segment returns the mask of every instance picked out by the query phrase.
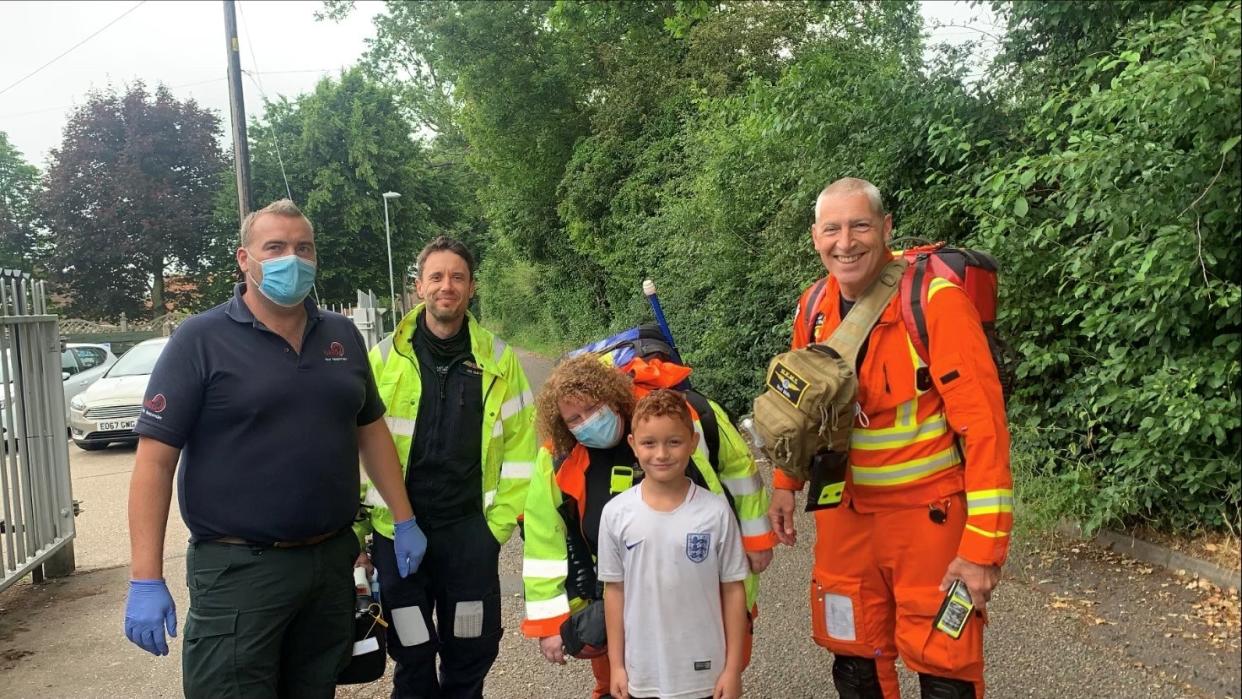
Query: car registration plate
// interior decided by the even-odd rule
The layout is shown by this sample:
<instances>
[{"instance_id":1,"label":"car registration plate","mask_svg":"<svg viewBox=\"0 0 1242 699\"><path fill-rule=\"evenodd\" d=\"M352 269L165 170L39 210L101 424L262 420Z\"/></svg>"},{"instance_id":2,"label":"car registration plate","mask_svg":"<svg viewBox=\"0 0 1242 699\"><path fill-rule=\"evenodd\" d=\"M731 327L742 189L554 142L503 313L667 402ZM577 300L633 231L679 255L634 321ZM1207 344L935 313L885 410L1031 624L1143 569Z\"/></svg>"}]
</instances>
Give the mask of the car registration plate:
<instances>
[{"instance_id":1,"label":"car registration plate","mask_svg":"<svg viewBox=\"0 0 1242 699\"><path fill-rule=\"evenodd\" d=\"M135 418L126 420L101 421L97 423L97 430L104 432L111 431L128 430L133 428L136 422Z\"/></svg>"}]
</instances>

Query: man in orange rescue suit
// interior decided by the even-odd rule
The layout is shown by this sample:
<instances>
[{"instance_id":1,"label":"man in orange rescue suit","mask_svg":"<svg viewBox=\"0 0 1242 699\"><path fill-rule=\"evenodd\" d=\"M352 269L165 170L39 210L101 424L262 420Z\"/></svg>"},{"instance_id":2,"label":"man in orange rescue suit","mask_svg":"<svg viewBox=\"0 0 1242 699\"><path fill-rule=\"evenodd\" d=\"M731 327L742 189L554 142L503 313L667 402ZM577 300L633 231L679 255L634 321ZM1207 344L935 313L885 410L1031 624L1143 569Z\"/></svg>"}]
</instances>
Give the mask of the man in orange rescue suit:
<instances>
[{"instance_id":1,"label":"man in orange rescue suit","mask_svg":"<svg viewBox=\"0 0 1242 699\"><path fill-rule=\"evenodd\" d=\"M939 277L930 283L926 308L931 366L924 366L912 345L902 318L901 295L894 296L863 344L858 356L858 411L850 439L848 476L841 505L815 512L817 531L811 593L814 640L834 653L833 681L842 699L887 699L900 696L894 662L897 655L919 675L922 699L983 698L983 615L1005 559L1012 525L1012 491L1008 434L1000 383L975 307L962 289ZM825 188L816 200L812 240L830 277L811 318L795 316L792 348L825 341L893 257L888 247L893 225L876 186L862 180L844 177ZM793 514L796 494L804 484L777 470L769 513L777 537L788 546L796 542ZM965 584L975 609L957 639L936 628L934 620L954 580ZM801 310L808 300L809 288L798 305Z\"/></svg>"}]
</instances>

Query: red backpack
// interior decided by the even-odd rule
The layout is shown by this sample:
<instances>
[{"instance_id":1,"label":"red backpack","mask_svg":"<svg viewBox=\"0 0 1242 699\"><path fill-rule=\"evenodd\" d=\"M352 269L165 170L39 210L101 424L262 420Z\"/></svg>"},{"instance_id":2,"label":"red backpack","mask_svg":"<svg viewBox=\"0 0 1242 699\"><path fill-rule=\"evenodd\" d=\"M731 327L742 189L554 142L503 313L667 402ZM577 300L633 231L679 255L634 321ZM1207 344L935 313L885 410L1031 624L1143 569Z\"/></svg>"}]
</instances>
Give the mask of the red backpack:
<instances>
[{"instance_id":1,"label":"red backpack","mask_svg":"<svg viewBox=\"0 0 1242 699\"><path fill-rule=\"evenodd\" d=\"M924 308L927 301L930 282L936 278L944 278L963 289L978 311L982 322L982 327L1006 397L1011 393L1014 377L1010 348L997 332L995 325L998 301L998 265L996 259L989 254L974 250L950 247L940 242L917 246L899 253L909 262L900 286L903 319L915 350L925 364L930 364L928 333ZM816 283L809 294L801 315L805 322L809 337L813 337L818 316L813 312L818 306L827 282L826 277Z\"/></svg>"}]
</instances>

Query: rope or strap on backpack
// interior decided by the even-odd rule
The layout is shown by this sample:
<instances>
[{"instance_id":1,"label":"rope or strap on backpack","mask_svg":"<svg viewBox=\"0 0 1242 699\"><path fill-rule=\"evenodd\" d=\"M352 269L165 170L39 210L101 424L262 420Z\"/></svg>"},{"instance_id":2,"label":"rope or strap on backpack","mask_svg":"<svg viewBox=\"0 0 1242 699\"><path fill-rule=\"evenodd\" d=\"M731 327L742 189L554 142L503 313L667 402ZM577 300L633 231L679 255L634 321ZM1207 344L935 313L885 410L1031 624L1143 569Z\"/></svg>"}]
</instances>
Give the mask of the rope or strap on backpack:
<instances>
[{"instance_id":1,"label":"rope or strap on backpack","mask_svg":"<svg viewBox=\"0 0 1242 699\"><path fill-rule=\"evenodd\" d=\"M897 292L907 265L903 258L898 258L888 262L880 275L857 301L825 343L843 359L848 367L855 367L859 350L886 307Z\"/></svg>"},{"instance_id":2,"label":"rope or strap on backpack","mask_svg":"<svg viewBox=\"0 0 1242 699\"><path fill-rule=\"evenodd\" d=\"M812 287L806 298L799 319L805 326L809 343L815 343L816 322L820 314L817 310L827 285L827 276L818 280Z\"/></svg>"}]
</instances>

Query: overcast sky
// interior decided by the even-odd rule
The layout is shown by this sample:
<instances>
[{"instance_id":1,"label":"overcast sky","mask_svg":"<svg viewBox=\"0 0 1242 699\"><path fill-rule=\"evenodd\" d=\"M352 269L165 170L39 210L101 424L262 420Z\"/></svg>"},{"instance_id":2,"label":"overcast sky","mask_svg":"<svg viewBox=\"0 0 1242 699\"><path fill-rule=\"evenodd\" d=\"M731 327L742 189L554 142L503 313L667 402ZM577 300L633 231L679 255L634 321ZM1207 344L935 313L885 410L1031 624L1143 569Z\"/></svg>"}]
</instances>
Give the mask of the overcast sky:
<instances>
[{"instance_id":1,"label":"overcast sky","mask_svg":"<svg viewBox=\"0 0 1242 699\"><path fill-rule=\"evenodd\" d=\"M59 144L70 109L83 101L89 91L142 78L152 87L162 81L181 99L192 97L222 115L222 129L229 130L223 4L217 0L176 0L123 0L99 2L0 2L0 128L31 163L44 167L49 150ZM267 96L292 95L311 89L320 78L356 62L373 32L372 17L383 9L380 2L357 1L355 10L345 22L316 21L313 14L323 5L316 1L273 1L246 0L237 2L242 70L257 71ZM930 22L968 24L978 12L959 2L924 2L924 15ZM244 78L246 109L251 114L260 113L262 103L258 88L250 78ZM980 37L971 30L948 27L933 31L932 38L956 41ZM116 19L112 25L15 87L10 86Z\"/></svg>"}]
</instances>

